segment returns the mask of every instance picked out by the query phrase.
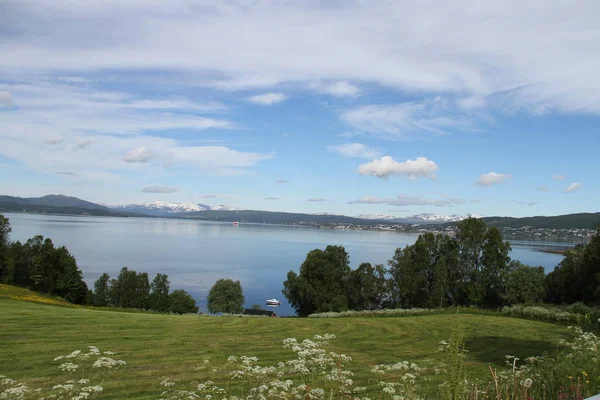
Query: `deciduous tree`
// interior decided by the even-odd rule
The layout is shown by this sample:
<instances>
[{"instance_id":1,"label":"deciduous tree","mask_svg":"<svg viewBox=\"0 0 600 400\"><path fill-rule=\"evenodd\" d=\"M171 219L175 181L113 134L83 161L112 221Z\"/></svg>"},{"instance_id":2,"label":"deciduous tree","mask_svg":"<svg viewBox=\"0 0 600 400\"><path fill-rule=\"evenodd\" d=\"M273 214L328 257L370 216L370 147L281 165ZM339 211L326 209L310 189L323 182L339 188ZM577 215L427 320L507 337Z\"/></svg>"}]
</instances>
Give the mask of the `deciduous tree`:
<instances>
[{"instance_id":1,"label":"deciduous tree","mask_svg":"<svg viewBox=\"0 0 600 400\"><path fill-rule=\"evenodd\" d=\"M243 312L243 306L245 301L240 281L234 281L230 279L219 279L213 286L209 292L207 305L208 309L211 313L220 313L239 314Z\"/></svg>"},{"instance_id":2,"label":"deciduous tree","mask_svg":"<svg viewBox=\"0 0 600 400\"><path fill-rule=\"evenodd\" d=\"M350 274L349 257L345 250L342 246L327 246L325 250L315 249L308 253L306 258L301 266L299 275L292 271L288 272L287 279L284 283L283 293L299 316L307 316L315 312L338 311L345 311L348 307L348 297L347 282Z\"/></svg>"},{"instance_id":3,"label":"deciduous tree","mask_svg":"<svg viewBox=\"0 0 600 400\"><path fill-rule=\"evenodd\" d=\"M169 304L168 311L177 314L196 313L200 310L196 305L196 301L189 293L181 289L179 289L172 292L169 296Z\"/></svg>"}]
</instances>

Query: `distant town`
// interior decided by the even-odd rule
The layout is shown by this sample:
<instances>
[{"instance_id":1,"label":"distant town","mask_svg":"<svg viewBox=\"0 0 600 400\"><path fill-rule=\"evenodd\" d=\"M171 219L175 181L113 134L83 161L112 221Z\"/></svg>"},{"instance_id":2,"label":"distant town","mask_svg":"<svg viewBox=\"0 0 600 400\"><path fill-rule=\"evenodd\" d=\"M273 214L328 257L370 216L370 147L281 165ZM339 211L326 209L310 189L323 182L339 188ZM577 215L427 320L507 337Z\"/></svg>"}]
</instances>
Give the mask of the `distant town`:
<instances>
[{"instance_id":1,"label":"distant town","mask_svg":"<svg viewBox=\"0 0 600 400\"><path fill-rule=\"evenodd\" d=\"M455 224L431 224L427 225L415 224L379 223L374 225L335 223L322 223L310 221L296 223L291 225L309 226L322 229L340 229L353 230L376 231L390 231L412 233L423 233L427 232L442 233L450 235L454 235L457 229ZM597 230L592 229L572 228L536 228L529 226L522 227L501 227L499 228L505 238L511 239L523 239L527 238L535 240L569 239L570 242L586 244Z\"/></svg>"}]
</instances>

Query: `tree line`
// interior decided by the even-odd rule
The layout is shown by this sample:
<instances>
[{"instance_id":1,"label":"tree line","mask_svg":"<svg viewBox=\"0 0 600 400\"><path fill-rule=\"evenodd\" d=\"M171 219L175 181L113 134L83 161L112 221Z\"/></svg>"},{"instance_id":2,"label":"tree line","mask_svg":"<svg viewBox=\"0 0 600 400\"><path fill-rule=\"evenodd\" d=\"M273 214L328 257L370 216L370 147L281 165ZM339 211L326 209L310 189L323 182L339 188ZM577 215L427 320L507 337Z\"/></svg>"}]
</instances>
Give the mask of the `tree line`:
<instances>
[{"instance_id":1,"label":"tree line","mask_svg":"<svg viewBox=\"0 0 600 400\"><path fill-rule=\"evenodd\" d=\"M10 242L11 227L8 219L0 213L0 283L23 287L38 292L60 297L72 303L79 304L143 309L179 313L197 312L198 308L193 297L183 290L170 291L170 284L167 275L159 274L149 283L148 273L138 273L124 266L115 280L105 273L94 283L94 289L90 290L84 280L82 271L78 268L76 260L64 246L56 247L51 239L38 235L22 243L20 241Z\"/></svg>"},{"instance_id":2,"label":"tree line","mask_svg":"<svg viewBox=\"0 0 600 400\"><path fill-rule=\"evenodd\" d=\"M38 235L22 243L20 241L10 242L9 237L11 230L9 220L0 213L0 283L14 285L29 288L35 291L61 297L70 302L78 304L87 304L90 299L90 293L75 259L64 246L56 247L51 239Z\"/></svg>"},{"instance_id":3,"label":"tree line","mask_svg":"<svg viewBox=\"0 0 600 400\"><path fill-rule=\"evenodd\" d=\"M447 306L475 306L485 308L497 308L507 305L547 301L557 303L581 301L590 303L600 301L600 233L596 234L588 245L577 248L568 254L554 272L546 276L543 267L531 267L509 258L510 244L504 240L497 227L488 228L481 219L469 218L459 223L455 237L441 234L426 233L419 236L415 243L402 248L398 248L387 266L364 263L354 270L349 267L349 256L342 246L327 246L325 250L316 249L308 253L298 274L290 270L284 283L283 293L298 315L303 316L318 312L353 310L368 310L386 308L439 308Z\"/></svg>"},{"instance_id":4,"label":"tree line","mask_svg":"<svg viewBox=\"0 0 600 400\"><path fill-rule=\"evenodd\" d=\"M166 274L157 273L151 283L147 272L139 272L123 267L116 279L111 279L109 273L104 273L95 281L92 299L92 305L103 307L129 308L181 314L188 313L197 313L199 309L194 298L187 291L180 289L170 292L170 282Z\"/></svg>"},{"instance_id":5,"label":"tree line","mask_svg":"<svg viewBox=\"0 0 600 400\"><path fill-rule=\"evenodd\" d=\"M123 267L117 278L111 279L108 273L103 274L95 281L92 299L92 305L104 307L108 306L113 307L139 309L182 314L187 313L197 313L199 309L194 298L184 290L180 289L170 292L170 282L167 275L158 273L150 283L148 273L139 272ZM207 307L210 313L226 313L237 314L243 312L244 297L240 282L229 279L219 279L209 291Z\"/></svg>"}]
</instances>

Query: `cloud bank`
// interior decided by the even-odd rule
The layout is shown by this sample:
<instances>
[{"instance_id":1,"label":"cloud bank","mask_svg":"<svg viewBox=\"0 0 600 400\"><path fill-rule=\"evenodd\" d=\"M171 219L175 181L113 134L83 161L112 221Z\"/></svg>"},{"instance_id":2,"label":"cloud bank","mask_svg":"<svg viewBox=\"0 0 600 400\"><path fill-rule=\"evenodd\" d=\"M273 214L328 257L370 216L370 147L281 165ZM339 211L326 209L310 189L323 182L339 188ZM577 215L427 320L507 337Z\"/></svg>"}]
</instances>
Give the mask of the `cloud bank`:
<instances>
[{"instance_id":1,"label":"cloud bank","mask_svg":"<svg viewBox=\"0 0 600 400\"><path fill-rule=\"evenodd\" d=\"M402 195L398 195L393 198L383 198L372 196L363 196L356 200L350 202L347 204L384 204L394 206L436 206L440 207L445 206L451 206L464 203L464 199L456 198L428 199L423 197L408 196Z\"/></svg>"}]
</instances>

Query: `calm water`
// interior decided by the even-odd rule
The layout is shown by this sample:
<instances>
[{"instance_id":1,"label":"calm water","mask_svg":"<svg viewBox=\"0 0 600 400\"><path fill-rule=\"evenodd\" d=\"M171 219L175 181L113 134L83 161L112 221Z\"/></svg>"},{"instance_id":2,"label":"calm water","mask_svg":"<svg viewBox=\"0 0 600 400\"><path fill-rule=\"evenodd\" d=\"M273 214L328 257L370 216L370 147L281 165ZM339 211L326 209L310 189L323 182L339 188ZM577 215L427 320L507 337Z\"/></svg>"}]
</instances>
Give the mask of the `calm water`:
<instances>
[{"instance_id":1,"label":"calm water","mask_svg":"<svg viewBox=\"0 0 600 400\"><path fill-rule=\"evenodd\" d=\"M75 257L89 287L105 271L115 278L123 265L138 271L148 272L151 278L158 272L168 274L172 289L184 288L195 297L201 309L205 310L206 297L211 287L218 278L229 278L241 281L248 307L272 297L282 300L282 306L275 309L278 315L294 315L281 293L288 270L297 271L310 250L328 245L343 245L349 254L352 267L357 267L361 262L384 263L392 257L396 248L414 243L418 235L389 232L335 230L252 224L233 225L228 223L157 219L55 216L26 214L7 214L13 230L10 239L24 241L38 234L51 238L55 244L66 246ZM541 265L549 272L563 259L560 255L538 252L541 246L564 247L566 243L532 242L513 241L511 257L529 265Z\"/></svg>"}]
</instances>

